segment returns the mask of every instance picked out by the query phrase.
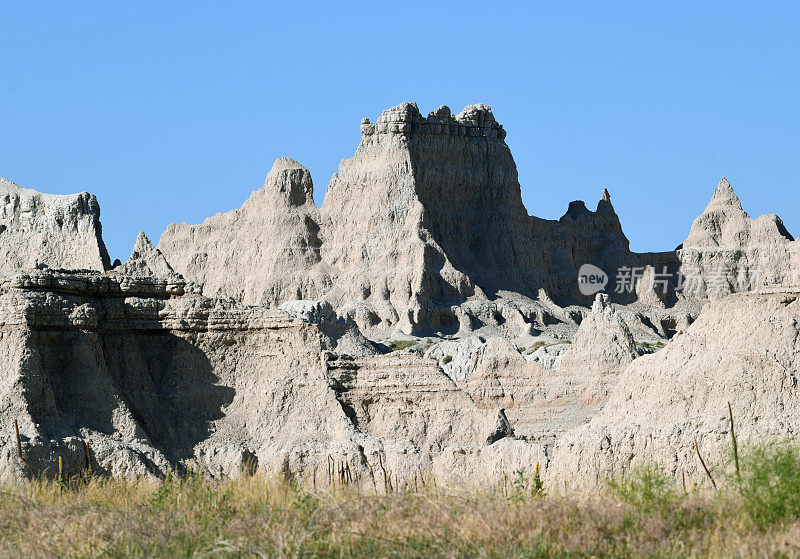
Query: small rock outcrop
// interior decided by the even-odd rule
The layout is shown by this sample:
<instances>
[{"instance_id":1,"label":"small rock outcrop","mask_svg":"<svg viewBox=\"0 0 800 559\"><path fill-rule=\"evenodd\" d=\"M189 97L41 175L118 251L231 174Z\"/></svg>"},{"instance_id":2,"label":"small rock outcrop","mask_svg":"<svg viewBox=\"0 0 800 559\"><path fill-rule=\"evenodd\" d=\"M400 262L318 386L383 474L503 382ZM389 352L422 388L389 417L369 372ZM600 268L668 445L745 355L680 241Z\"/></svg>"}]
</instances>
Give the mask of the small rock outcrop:
<instances>
[{"instance_id":1,"label":"small rock outcrop","mask_svg":"<svg viewBox=\"0 0 800 559\"><path fill-rule=\"evenodd\" d=\"M160 250L153 246L151 242L144 232L140 232L135 243L132 253L126 263L119 266L114 269L115 273L138 277L147 277L151 276L164 278L177 275Z\"/></svg>"},{"instance_id":2,"label":"small rock outcrop","mask_svg":"<svg viewBox=\"0 0 800 559\"><path fill-rule=\"evenodd\" d=\"M592 375L600 375L620 371L638 356L634 339L628 326L618 315L609 301L609 296L604 293L598 293L592 306L591 312L582 321L570 346L560 359L559 368L563 371L578 371Z\"/></svg>"}]
</instances>

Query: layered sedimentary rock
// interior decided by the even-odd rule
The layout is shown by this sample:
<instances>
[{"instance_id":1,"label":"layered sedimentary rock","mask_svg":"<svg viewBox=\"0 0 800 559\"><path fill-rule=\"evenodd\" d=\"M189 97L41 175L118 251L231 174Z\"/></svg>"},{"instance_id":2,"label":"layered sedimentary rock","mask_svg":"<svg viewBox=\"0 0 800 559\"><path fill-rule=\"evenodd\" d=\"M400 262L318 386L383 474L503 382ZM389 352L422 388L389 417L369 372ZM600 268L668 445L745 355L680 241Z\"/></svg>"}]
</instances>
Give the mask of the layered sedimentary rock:
<instances>
[{"instance_id":1,"label":"layered sedimentary rock","mask_svg":"<svg viewBox=\"0 0 800 559\"><path fill-rule=\"evenodd\" d=\"M95 196L86 192L72 195L52 195L20 187L4 178L0 178L0 195L2 203L0 210L0 271L7 272L41 267L82 269L103 271L110 268L109 256L101 236L100 207Z\"/></svg>"},{"instance_id":2,"label":"layered sedimentary rock","mask_svg":"<svg viewBox=\"0 0 800 559\"><path fill-rule=\"evenodd\" d=\"M474 143L485 147L490 141L487 136L494 133L494 144L502 143L500 126L459 123L451 116L441 118L446 122L429 125L420 115L415 105L405 103L383 113L375 125L363 120L361 141L354 156L341 162L339 169L332 179L322 207L329 229L322 246L323 257L337 272L338 280L330 294L337 305L365 326L382 322L391 325L399 324L409 334L423 322L452 334L459 329L459 321L437 308L456 305L475 293L474 281L450 262L445 251L425 224L426 209L421 199L417 173L420 167L415 159L414 138L434 139L438 137L463 138L461 144ZM358 314L361 308L367 310L366 323Z\"/></svg>"},{"instance_id":3,"label":"layered sedimentary rock","mask_svg":"<svg viewBox=\"0 0 800 559\"><path fill-rule=\"evenodd\" d=\"M7 450L0 464L5 473L54 473L58 455L63 457L69 474L84 468L86 456L83 441L89 441L96 471L117 475L163 473L175 466L196 464L210 471L236 473L243 456L284 458L289 450L318 440L343 442L350 425L327 386L321 359L322 342L318 330L278 311L241 307L188 292L183 280L43 272L8 278L0 290L4 368L4 449L14 449L11 419L18 419L26 465L16 460L16 450ZM284 433L279 442L269 444L278 432Z\"/></svg>"},{"instance_id":4,"label":"layered sedimentary rock","mask_svg":"<svg viewBox=\"0 0 800 559\"><path fill-rule=\"evenodd\" d=\"M2 410L0 478L55 474L61 457L65 476L87 471L91 460L93 473L120 476L164 474L174 468L197 468L214 476L237 475L254 467L273 473L304 477L323 470L332 456L362 479L379 463L389 468L397 480L407 484L418 473L445 481L453 476L449 465L458 458L466 473L497 478L503 471L494 444L513 433L497 428L499 410L482 410L433 363L412 355L381 357L364 338L347 340L350 345L365 344L360 358L338 356L347 333L329 334L320 324L295 318L283 311L206 298L178 276L165 279L108 274L70 273L45 270L6 277L0 286L0 348L5 372L0 390ZM537 445L515 445L514 457L543 458ZM19 424L23 461L17 459L14 419ZM327 320L318 311L317 322Z\"/></svg>"},{"instance_id":5,"label":"layered sedimentary rock","mask_svg":"<svg viewBox=\"0 0 800 559\"><path fill-rule=\"evenodd\" d=\"M289 158L278 158L268 174L262 189L255 191L240 209L215 215L199 225L171 224L162 236L158 248L177 272L203 286L203 292L208 296L230 296L245 304L277 305L287 300L318 298L330 284L327 272L320 259L319 218L313 199L313 186L309 170Z\"/></svg>"}]
</instances>

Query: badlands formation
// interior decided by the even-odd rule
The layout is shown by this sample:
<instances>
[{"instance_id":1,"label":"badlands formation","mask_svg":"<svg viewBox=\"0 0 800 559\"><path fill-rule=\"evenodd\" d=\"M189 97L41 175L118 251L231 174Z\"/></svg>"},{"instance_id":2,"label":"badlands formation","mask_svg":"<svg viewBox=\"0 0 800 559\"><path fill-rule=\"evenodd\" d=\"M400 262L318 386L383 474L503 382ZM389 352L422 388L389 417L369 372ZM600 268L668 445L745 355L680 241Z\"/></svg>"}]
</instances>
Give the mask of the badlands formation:
<instances>
[{"instance_id":1,"label":"badlands formation","mask_svg":"<svg viewBox=\"0 0 800 559\"><path fill-rule=\"evenodd\" d=\"M142 232L128 261L112 267L102 239L99 204L93 195L52 196L0 180L3 202L0 226L0 478L55 474L60 460L68 476L86 470L114 476L163 475L172 470L196 469L215 477L260 471L324 483L332 470L352 483L385 489L433 479L442 484L495 483L519 469L539 466L548 484L587 488L640 464L655 463L672 475L705 484L693 449L695 438L711 465L724 464L729 436L728 401L732 407L742 441L791 436L800 429L798 341L800 337L800 248L775 214L751 219L724 178L676 251L633 253L606 190L593 210L576 200L558 221L530 216L522 203L516 168L502 128L486 105L471 105L455 116L444 106L423 117L414 103L403 103L361 123L361 139L353 157L342 161L317 209L309 170L290 158L280 158L242 208L216 215L197 225L170 224L155 247Z\"/></svg>"}]
</instances>

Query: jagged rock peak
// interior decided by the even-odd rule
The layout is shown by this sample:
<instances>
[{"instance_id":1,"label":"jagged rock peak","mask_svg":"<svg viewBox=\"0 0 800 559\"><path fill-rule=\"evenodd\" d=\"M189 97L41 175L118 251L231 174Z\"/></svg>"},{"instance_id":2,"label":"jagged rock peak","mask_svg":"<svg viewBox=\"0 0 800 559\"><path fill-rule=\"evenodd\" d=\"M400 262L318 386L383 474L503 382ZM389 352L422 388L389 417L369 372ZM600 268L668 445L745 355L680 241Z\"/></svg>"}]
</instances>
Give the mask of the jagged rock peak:
<instances>
[{"instance_id":1,"label":"jagged rock peak","mask_svg":"<svg viewBox=\"0 0 800 559\"><path fill-rule=\"evenodd\" d=\"M570 202L566 213L564 217L569 216L575 219L584 214L590 213L585 204L582 200L576 200Z\"/></svg>"},{"instance_id":2,"label":"jagged rock peak","mask_svg":"<svg viewBox=\"0 0 800 559\"><path fill-rule=\"evenodd\" d=\"M177 275L161 251L152 244L150 240L144 232L140 230L130 257L126 263L116 268L115 272L125 275L137 276L170 277Z\"/></svg>"},{"instance_id":3,"label":"jagged rock peak","mask_svg":"<svg viewBox=\"0 0 800 559\"><path fill-rule=\"evenodd\" d=\"M722 207L729 207L742 210L742 206L740 200L734 191L729 181L723 177L719 182L709 203L705 211L707 211Z\"/></svg>"},{"instance_id":4,"label":"jagged rock peak","mask_svg":"<svg viewBox=\"0 0 800 559\"><path fill-rule=\"evenodd\" d=\"M612 204L610 195L607 189L605 187L599 201L598 202L596 211L601 212L614 213L614 209Z\"/></svg>"},{"instance_id":5,"label":"jagged rock peak","mask_svg":"<svg viewBox=\"0 0 800 559\"><path fill-rule=\"evenodd\" d=\"M445 105L443 105L436 109L430 112L428 117L429 121L432 118L449 119L452 117L452 113L449 107Z\"/></svg>"},{"instance_id":6,"label":"jagged rock peak","mask_svg":"<svg viewBox=\"0 0 800 559\"><path fill-rule=\"evenodd\" d=\"M138 251L149 250L150 248L154 248L150 240L147 236L144 231L140 231L135 242L133 250L135 254Z\"/></svg>"},{"instance_id":7,"label":"jagged rock peak","mask_svg":"<svg viewBox=\"0 0 800 559\"><path fill-rule=\"evenodd\" d=\"M487 124L496 123L491 107L480 103L467 106L455 117L459 122L470 123L474 123L474 125L481 126Z\"/></svg>"},{"instance_id":8,"label":"jagged rock peak","mask_svg":"<svg viewBox=\"0 0 800 559\"><path fill-rule=\"evenodd\" d=\"M279 199L292 206L301 206L313 200L313 184L310 172L303 165L288 157L281 157L275 160L272 168L267 175L264 185L265 189L277 195Z\"/></svg>"},{"instance_id":9,"label":"jagged rock peak","mask_svg":"<svg viewBox=\"0 0 800 559\"><path fill-rule=\"evenodd\" d=\"M362 119L361 126L362 136L370 136L374 134L395 134L422 133L467 136L479 136L496 137L502 140L505 136L505 130L495 119L489 106L482 104L475 104L465 107L459 114L454 116L449 107L443 105L437 109L430 112L427 118L422 116L416 103L410 102L405 102L383 111L374 125L368 118Z\"/></svg>"}]
</instances>

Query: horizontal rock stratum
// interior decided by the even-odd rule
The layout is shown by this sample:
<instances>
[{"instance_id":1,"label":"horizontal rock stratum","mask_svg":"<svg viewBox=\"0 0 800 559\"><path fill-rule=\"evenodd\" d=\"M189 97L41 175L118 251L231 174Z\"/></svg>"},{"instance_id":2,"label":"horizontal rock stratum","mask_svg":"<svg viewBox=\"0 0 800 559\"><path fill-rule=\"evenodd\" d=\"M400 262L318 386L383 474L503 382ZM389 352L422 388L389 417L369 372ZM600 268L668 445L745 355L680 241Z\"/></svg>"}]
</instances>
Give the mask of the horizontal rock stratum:
<instances>
[{"instance_id":1,"label":"horizontal rock stratum","mask_svg":"<svg viewBox=\"0 0 800 559\"><path fill-rule=\"evenodd\" d=\"M594 210L575 200L558 221L531 217L522 202L516 167L502 128L487 105L472 105L455 115L445 105L423 117L414 103L403 103L361 123L359 146L332 177L321 209L314 206L312 176L303 165L285 156L276 160L263 185L238 209L216 215L197 225L170 224L156 246L141 232L128 261L112 268L103 242L98 201L93 195L49 196L0 179L4 208L0 218L0 441L0 477L54 476L60 459L68 476L86 470L113 476L163 475L174 469L194 468L216 477L262 471L324 483L332 471L347 482L382 489L431 481L454 484L494 483L520 469L540 466L549 484L586 488L639 464L656 462L670 474L702 483L690 446L697 437L712 464L724 459L728 401L740 421L743 440L795 435L800 414L797 403L798 244L775 214L750 219L728 181L723 178L678 250L633 254L606 189Z\"/></svg>"}]
</instances>

